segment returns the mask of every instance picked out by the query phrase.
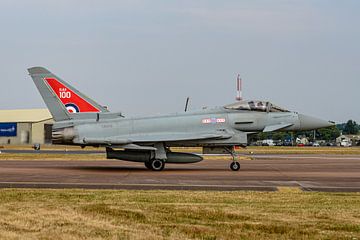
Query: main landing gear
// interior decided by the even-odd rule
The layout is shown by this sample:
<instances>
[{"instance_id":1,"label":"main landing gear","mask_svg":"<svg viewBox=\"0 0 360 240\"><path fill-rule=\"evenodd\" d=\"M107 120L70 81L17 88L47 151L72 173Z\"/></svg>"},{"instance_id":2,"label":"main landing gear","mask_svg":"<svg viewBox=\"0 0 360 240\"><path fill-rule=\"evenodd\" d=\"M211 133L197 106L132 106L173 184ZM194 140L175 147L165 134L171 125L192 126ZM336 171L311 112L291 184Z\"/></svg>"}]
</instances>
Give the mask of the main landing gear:
<instances>
[{"instance_id":1,"label":"main landing gear","mask_svg":"<svg viewBox=\"0 0 360 240\"><path fill-rule=\"evenodd\" d=\"M237 155L233 147L231 148L225 147L225 149L230 155L231 153L232 159L233 162L230 164L230 168L232 171L236 171L240 170L240 164L237 160Z\"/></svg>"},{"instance_id":2,"label":"main landing gear","mask_svg":"<svg viewBox=\"0 0 360 240\"><path fill-rule=\"evenodd\" d=\"M151 160L144 163L147 168L154 171L160 171L164 169L165 165L165 161L161 159L151 159Z\"/></svg>"},{"instance_id":3,"label":"main landing gear","mask_svg":"<svg viewBox=\"0 0 360 240\"><path fill-rule=\"evenodd\" d=\"M156 143L154 147L156 148L152 155L153 155L150 160L144 163L147 168L154 171L161 171L164 169L165 165L165 161L167 158L166 151L165 147L163 143Z\"/></svg>"}]
</instances>

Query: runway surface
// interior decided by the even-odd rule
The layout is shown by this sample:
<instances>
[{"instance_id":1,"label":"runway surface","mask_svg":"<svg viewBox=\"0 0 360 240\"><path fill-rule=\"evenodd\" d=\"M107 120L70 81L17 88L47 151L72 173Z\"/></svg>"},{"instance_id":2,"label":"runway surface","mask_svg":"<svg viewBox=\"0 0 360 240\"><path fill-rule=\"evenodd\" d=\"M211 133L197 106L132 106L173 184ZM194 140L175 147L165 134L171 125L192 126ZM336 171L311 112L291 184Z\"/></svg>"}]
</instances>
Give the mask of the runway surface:
<instances>
[{"instance_id":1,"label":"runway surface","mask_svg":"<svg viewBox=\"0 0 360 240\"><path fill-rule=\"evenodd\" d=\"M42 161L28 159L20 160L6 160L0 161L0 187L51 188L77 188L100 189L148 189L201 190L256 190L275 191L280 187L298 187L305 191L330 191L355 192L360 191L360 155L316 155L256 155L253 161L241 161L241 170L235 173L229 169L230 160L205 160L199 163L184 165L168 164L163 172L155 172L148 170L140 163L134 163L122 161L104 160L74 161L70 160L58 161L54 160Z\"/></svg>"}]
</instances>

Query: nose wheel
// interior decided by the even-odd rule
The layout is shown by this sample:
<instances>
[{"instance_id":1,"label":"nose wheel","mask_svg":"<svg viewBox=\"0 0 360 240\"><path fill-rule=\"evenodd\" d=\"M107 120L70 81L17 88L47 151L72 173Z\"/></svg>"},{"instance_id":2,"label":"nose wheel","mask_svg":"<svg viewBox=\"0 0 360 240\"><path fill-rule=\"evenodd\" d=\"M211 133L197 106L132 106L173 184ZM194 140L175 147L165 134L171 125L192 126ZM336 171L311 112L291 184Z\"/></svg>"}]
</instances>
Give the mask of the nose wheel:
<instances>
[{"instance_id":1,"label":"nose wheel","mask_svg":"<svg viewBox=\"0 0 360 240\"><path fill-rule=\"evenodd\" d=\"M229 148L225 147L225 150L230 154L231 154L233 162L230 165L230 169L233 171L239 171L240 169L240 163L236 161L237 159L237 155L234 149L235 148Z\"/></svg>"},{"instance_id":2,"label":"nose wheel","mask_svg":"<svg viewBox=\"0 0 360 240\"><path fill-rule=\"evenodd\" d=\"M230 169L233 171L238 171L240 168L240 163L236 161L232 162L230 165Z\"/></svg>"}]
</instances>

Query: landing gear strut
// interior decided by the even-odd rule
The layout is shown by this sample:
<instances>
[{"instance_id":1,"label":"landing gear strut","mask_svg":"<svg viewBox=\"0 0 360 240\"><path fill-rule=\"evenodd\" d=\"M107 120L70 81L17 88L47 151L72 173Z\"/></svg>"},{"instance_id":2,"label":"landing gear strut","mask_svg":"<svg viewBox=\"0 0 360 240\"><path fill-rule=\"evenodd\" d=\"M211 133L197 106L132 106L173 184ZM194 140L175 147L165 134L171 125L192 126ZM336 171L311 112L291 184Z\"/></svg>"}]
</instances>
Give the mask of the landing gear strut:
<instances>
[{"instance_id":1,"label":"landing gear strut","mask_svg":"<svg viewBox=\"0 0 360 240\"><path fill-rule=\"evenodd\" d=\"M145 166L149 169L155 171L159 171L163 170L165 166L165 162L167 158L166 151L165 147L163 143L156 143L155 146L156 150L154 151L150 160L144 163Z\"/></svg>"},{"instance_id":2,"label":"landing gear strut","mask_svg":"<svg viewBox=\"0 0 360 240\"><path fill-rule=\"evenodd\" d=\"M237 160L237 155L233 147L231 148L225 147L225 150L230 153L232 157L232 161L234 161L230 164L230 168L232 171L236 171L240 170L240 164Z\"/></svg>"}]
</instances>

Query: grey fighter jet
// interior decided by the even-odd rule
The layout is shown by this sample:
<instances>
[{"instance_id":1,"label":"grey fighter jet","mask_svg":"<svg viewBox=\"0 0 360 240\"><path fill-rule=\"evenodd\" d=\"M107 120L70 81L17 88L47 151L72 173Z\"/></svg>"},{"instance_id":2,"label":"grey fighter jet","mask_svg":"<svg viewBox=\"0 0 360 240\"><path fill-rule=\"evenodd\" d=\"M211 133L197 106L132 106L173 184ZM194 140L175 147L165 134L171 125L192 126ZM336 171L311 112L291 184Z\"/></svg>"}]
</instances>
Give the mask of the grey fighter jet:
<instances>
[{"instance_id":1,"label":"grey fighter jet","mask_svg":"<svg viewBox=\"0 0 360 240\"><path fill-rule=\"evenodd\" d=\"M225 150L234 157L230 165L231 170L238 171L240 167L234 150L236 146L247 146L247 136L252 133L282 131L309 130L332 126L333 123L287 110L266 101L239 101L229 105L166 115L134 118L124 117L122 113L110 113L107 108L94 101L43 67L34 67L27 69L53 117L55 122L53 126L52 140L54 144L77 145L83 147L87 146L106 147L106 154L108 159L116 159L137 162L143 162L147 168L156 171L164 170L165 164L175 163L180 164L199 162L204 159L200 155L188 153L173 152L169 149L174 146L189 147L201 147L205 150Z\"/></svg>"}]
</instances>

